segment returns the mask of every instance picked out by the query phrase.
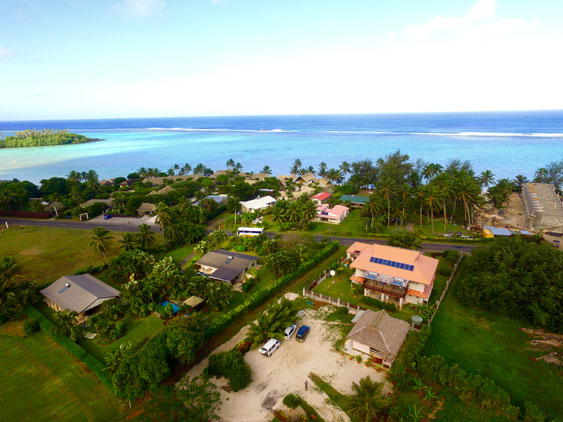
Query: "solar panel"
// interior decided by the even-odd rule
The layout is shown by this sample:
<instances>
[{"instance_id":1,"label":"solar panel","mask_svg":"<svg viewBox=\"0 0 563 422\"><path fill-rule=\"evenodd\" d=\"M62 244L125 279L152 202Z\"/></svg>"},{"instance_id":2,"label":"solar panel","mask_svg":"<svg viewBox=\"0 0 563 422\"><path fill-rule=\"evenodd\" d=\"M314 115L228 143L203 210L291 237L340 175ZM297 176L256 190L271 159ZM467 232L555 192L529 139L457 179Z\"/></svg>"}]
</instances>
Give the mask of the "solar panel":
<instances>
[{"instance_id":1,"label":"solar panel","mask_svg":"<svg viewBox=\"0 0 563 422\"><path fill-rule=\"evenodd\" d=\"M370 262L383 265L401 269L409 271L413 271L414 269L414 265L407 264L390 260L374 257L370 257Z\"/></svg>"}]
</instances>

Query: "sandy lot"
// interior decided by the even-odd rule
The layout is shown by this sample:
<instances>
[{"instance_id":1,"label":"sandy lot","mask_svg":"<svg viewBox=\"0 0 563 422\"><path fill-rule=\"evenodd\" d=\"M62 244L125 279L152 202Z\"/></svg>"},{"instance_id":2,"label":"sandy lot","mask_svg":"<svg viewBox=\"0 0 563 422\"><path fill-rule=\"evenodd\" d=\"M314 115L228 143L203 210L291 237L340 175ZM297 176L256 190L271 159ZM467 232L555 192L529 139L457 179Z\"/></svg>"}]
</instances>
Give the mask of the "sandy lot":
<instances>
[{"instance_id":1,"label":"sandy lot","mask_svg":"<svg viewBox=\"0 0 563 422\"><path fill-rule=\"evenodd\" d=\"M339 335L338 330L330 328L331 323L316 318L316 312L308 309L298 325L310 325L311 331L305 342L297 342L294 337L290 340L283 340L279 349L269 358L261 355L256 348L245 355L246 362L251 366L253 373L253 381L245 390L237 392L227 392L221 388L227 385L226 379L212 379L220 389L222 400L222 407L219 413L221 420L227 422L260 422L272 420L272 410L284 407L282 403L283 397L289 393L299 393L327 421L349 421L348 417L339 409L327 403L328 396L318 389L308 377L309 372L314 372L331 383L334 388L343 393L351 393L352 383L368 375L376 381L384 382L385 372L377 372L372 368L367 368L362 364L352 361L333 350L332 345ZM217 348L214 352L230 349L246 336L246 327L228 342ZM208 364L207 359L189 371L189 376L198 376ZM305 391L304 384L307 379L309 388Z\"/></svg>"}]
</instances>

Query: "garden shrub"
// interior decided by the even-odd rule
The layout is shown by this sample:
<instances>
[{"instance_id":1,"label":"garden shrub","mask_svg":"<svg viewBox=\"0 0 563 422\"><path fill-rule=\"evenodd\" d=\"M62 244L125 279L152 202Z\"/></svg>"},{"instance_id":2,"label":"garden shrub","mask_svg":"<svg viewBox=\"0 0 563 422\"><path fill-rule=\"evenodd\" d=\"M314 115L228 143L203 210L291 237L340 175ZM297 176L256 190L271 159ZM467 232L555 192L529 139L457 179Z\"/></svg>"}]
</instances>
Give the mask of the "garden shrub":
<instances>
[{"instance_id":1,"label":"garden shrub","mask_svg":"<svg viewBox=\"0 0 563 422\"><path fill-rule=\"evenodd\" d=\"M23 329L26 335L31 335L40 330L41 328L39 324L39 320L36 318L32 318L28 320L23 324Z\"/></svg>"},{"instance_id":2,"label":"garden shrub","mask_svg":"<svg viewBox=\"0 0 563 422\"><path fill-rule=\"evenodd\" d=\"M393 303L389 303L383 302L371 297L367 296L363 296L360 300L369 306L375 307L379 309L383 309L395 312L397 311L397 307Z\"/></svg>"},{"instance_id":3,"label":"garden shrub","mask_svg":"<svg viewBox=\"0 0 563 422\"><path fill-rule=\"evenodd\" d=\"M292 394L288 394L284 397L283 402L283 404L287 406L289 408L294 409L298 406L300 405L301 401L300 397L296 395Z\"/></svg>"},{"instance_id":4,"label":"garden shrub","mask_svg":"<svg viewBox=\"0 0 563 422\"><path fill-rule=\"evenodd\" d=\"M441 262L440 262L437 269L439 274L443 276L448 277L450 276L452 272L452 268L446 264Z\"/></svg>"},{"instance_id":5,"label":"garden shrub","mask_svg":"<svg viewBox=\"0 0 563 422\"><path fill-rule=\"evenodd\" d=\"M458 260L460 256L460 252L459 252L455 250L448 250L444 251L443 256L451 266L455 265L455 264Z\"/></svg>"},{"instance_id":6,"label":"garden shrub","mask_svg":"<svg viewBox=\"0 0 563 422\"><path fill-rule=\"evenodd\" d=\"M223 376L228 379L229 385L234 392L239 391L245 388L250 384L252 380L251 376L252 372L250 367L244 360L243 354L237 350L230 350L211 355L209 359L209 364L208 371L209 375L218 376Z\"/></svg>"}]
</instances>

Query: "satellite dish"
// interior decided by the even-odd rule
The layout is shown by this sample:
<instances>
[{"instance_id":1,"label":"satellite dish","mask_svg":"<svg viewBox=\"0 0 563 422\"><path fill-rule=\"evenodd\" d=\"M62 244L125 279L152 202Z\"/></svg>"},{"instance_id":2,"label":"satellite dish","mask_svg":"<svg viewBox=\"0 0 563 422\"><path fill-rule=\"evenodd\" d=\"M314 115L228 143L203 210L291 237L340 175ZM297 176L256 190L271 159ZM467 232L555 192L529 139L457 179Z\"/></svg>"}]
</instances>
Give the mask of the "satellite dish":
<instances>
[{"instance_id":1,"label":"satellite dish","mask_svg":"<svg viewBox=\"0 0 563 422\"><path fill-rule=\"evenodd\" d=\"M335 276L335 271L334 270L330 270L330 274L332 278L333 277Z\"/></svg>"}]
</instances>

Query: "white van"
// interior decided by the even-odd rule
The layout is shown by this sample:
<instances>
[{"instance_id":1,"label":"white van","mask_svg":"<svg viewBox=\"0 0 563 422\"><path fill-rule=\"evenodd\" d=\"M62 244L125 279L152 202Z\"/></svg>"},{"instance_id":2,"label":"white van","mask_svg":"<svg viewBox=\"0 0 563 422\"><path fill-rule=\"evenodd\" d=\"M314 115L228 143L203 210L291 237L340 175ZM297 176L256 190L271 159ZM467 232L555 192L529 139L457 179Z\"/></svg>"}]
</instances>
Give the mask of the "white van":
<instances>
[{"instance_id":1,"label":"white van","mask_svg":"<svg viewBox=\"0 0 563 422\"><path fill-rule=\"evenodd\" d=\"M269 357L279 348L280 344L281 344L279 340L272 338L268 340L268 341L264 346L259 349L259 352L264 355L268 357Z\"/></svg>"}]
</instances>

